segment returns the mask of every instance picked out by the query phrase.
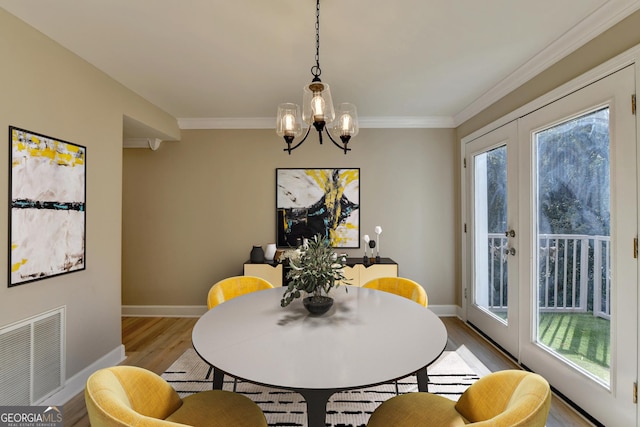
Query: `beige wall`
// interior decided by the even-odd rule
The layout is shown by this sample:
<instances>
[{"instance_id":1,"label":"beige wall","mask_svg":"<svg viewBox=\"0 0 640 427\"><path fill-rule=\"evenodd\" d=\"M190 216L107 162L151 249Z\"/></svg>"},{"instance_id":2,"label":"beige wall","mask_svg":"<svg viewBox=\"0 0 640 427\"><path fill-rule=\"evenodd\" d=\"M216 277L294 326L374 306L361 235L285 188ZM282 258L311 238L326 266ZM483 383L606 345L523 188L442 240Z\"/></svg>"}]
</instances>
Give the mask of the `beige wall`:
<instances>
[{"instance_id":1,"label":"beige wall","mask_svg":"<svg viewBox=\"0 0 640 427\"><path fill-rule=\"evenodd\" d=\"M0 131L1 138L7 138L8 126L12 125L79 144L87 147L87 195L86 270L9 288L6 284L8 273L7 261L0 262L0 276L5 284L0 287L0 327L7 325L60 306L66 306L66 374L69 379L109 352L120 347L121 275L122 135L123 114L127 114L168 134L179 135L176 120L154 107L71 53L0 8L0 57L4 59L0 72ZM0 200L4 207L1 212L8 212L8 149L4 148L0 153L3 171L0 175ZM3 213L0 217L0 259L7 260L8 216Z\"/></svg>"},{"instance_id":2,"label":"beige wall","mask_svg":"<svg viewBox=\"0 0 640 427\"><path fill-rule=\"evenodd\" d=\"M448 129L427 130L421 129L363 129L351 144L353 149L347 156L328 142L320 146L315 135L290 155L282 151L285 143L271 130L217 130L183 131L181 142L162 145L156 152L145 149L128 149L124 151L123 234L123 305L205 305L207 291L214 282L228 276L240 274L253 244L265 245L275 241L275 168L361 168L361 234L374 235L374 226L382 225L382 255L398 261L400 274L422 283L428 292L431 304L454 304L455 276L455 243L452 235L454 226L456 189L453 163L456 146L454 130ZM351 256L362 256L363 250L346 250Z\"/></svg>"}]
</instances>

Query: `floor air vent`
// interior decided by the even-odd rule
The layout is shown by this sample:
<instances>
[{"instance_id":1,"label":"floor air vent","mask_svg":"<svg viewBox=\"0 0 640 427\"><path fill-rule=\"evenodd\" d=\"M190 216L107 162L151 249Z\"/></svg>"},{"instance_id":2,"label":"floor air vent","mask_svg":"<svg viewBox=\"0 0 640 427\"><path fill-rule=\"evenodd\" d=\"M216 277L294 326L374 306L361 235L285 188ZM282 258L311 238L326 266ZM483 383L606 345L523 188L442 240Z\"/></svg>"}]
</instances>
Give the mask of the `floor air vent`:
<instances>
[{"instance_id":1,"label":"floor air vent","mask_svg":"<svg viewBox=\"0 0 640 427\"><path fill-rule=\"evenodd\" d=\"M64 383L64 336L63 332L65 308L62 307L7 326L0 329L0 405L35 405L61 388Z\"/></svg>"}]
</instances>

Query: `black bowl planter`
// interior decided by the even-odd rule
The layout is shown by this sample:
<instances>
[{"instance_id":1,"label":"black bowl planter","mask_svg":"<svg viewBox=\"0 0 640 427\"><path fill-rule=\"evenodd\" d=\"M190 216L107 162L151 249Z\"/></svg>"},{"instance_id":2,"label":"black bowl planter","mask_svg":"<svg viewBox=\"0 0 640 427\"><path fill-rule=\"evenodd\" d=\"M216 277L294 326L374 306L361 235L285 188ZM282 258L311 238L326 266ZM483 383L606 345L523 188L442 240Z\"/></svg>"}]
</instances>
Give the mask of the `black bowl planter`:
<instances>
[{"instance_id":1,"label":"black bowl planter","mask_svg":"<svg viewBox=\"0 0 640 427\"><path fill-rule=\"evenodd\" d=\"M308 310L310 314L315 315L320 315L325 313L332 307L333 303L333 298L326 296L308 296L303 299L303 303L304 307Z\"/></svg>"}]
</instances>

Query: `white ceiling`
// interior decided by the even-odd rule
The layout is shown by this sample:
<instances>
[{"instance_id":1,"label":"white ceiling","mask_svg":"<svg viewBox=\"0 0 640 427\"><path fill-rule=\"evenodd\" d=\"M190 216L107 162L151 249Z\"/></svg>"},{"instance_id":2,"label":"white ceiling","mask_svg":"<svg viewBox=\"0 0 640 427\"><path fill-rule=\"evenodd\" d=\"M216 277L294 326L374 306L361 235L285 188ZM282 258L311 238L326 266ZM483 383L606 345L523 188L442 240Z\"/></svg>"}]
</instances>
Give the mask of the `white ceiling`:
<instances>
[{"instance_id":1,"label":"white ceiling","mask_svg":"<svg viewBox=\"0 0 640 427\"><path fill-rule=\"evenodd\" d=\"M351 102L357 105L362 127L386 127L411 126L454 127L636 10L640 0L392 0L321 0L320 24L322 80L331 86L334 103ZM23 20L178 119L181 127L273 127L278 103L302 101L302 86L311 81L310 69L315 60L315 0L0 0L0 6Z\"/></svg>"}]
</instances>

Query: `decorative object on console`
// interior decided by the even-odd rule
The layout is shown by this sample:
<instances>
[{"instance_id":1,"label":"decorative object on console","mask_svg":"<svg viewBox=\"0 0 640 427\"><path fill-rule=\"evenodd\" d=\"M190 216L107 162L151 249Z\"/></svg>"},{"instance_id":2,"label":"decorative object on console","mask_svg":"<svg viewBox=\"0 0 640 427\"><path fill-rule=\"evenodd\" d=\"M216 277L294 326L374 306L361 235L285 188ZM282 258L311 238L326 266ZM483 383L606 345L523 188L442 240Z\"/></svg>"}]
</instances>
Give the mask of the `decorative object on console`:
<instances>
[{"instance_id":1,"label":"decorative object on console","mask_svg":"<svg viewBox=\"0 0 640 427\"><path fill-rule=\"evenodd\" d=\"M380 226L376 226L374 230L377 236L377 240L376 257L376 262L380 262L380 251L379 253L380 247L380 236L382 232L382 227Z\"/></svg>"},{"instance_id":2,"label":"decorative object on console","mask_svg":"<svg viewBox=\"0 0 640 427\"><path fill-rule=\"evenodd\" d=\"M9 250L9 287L85 269L86 246L85 241L86 219L86 147L10 126L9 131L10 148L9 165L10 206L8 242Z\"/></svg>"},{"instance_id":3,"label":"decorative object on console","mask_svg":"<svg viewBox=\"0 0 640 427\"><path fill-rule=\"evenodd\" d=\"M343 269L346 263L346 257L338 256L331 248L329 240L318 234L311 239L306 246L293 250L286 251L284 255L288 258L290 269L287 273L287 286L281 300L281 307L289 305L294 299L302 297L303 293L307 294L303 301L304 306L313 314L321 314L329 310L332 304L332 298L328 296L331 289L340 285L343 281L347 280L343 273ZM320 312L321 306L324 311Z\"/></svg>"},{"instance_id":4,"label":"decorative object on console","mask_svg":"<svg viewBox=\"0 0 640 427\"><path fill-rule=\"evenodd\" d=\"M369 263L368 250L370 239L369 235L367 234L365 235L364 235L363 239L365 243L364 248L364 252L363 261L365 265L368 265Z\"/></svg>"},{"instance_id":5,"label":"decorative object on console","mask_svg":"<svg viewBox=\"0 0 640 427\"><path fill-rule=\"evenodd\" d=\"M360 189L359 185L360 169L276 169L276 234L278 247L298 247L304 240L320 234L323 239L329 239L331 247L350 248L359 248L359 222L360 214L359 205Z\"/></svg>"},{"instance_id":6,"label":"decorative object on console","mask_svg":"<svg viewBox=\"0 0 640 427\"><path fill-rule=\"evenodd\" d=\"M271 262L273 262L275 257L276 251L276 244L274 243L270 243L272 244L267 244L266 249L264 253L264 257L266 261Z\"/></svg>"},{"instance_id":7,"label":"decorative object on console","mask_svg":"<svg viewBox=\"0 0 640 427\"><path fill-rule=\"evenodd\" d=\"M320 1L316 0L316 46L315 65L310 69L313 76L312 82L304 87L303 99L302 120L300 116L300 108L297 104L289 103L279 104L276 123L276 133L283 138L288 146L284 150L289 154L306 140L311 130L311 124L318 133L320 145L323 141L322 132L324 131L334 145L343 150L345 154L352 149L346 147L351 138L357 135L359 129L356 109L355 105L348 103L343 103L338 107L337 116L333 106L329 85L320 80L321 71L319 57L320 40L319 29ZM292 147L293 140L303 134L302 121L305 121L307 129L305 136ZM331 126L335 139L339 138L342 145L336 141L327 128Z\"/></svg>"},{"instance_id":8,"label":"decorative object on console","mask_svg":"<svg viewBox=\"0 0 640 427\"><path fill-rule=\"evenodd\" d=\"M373 256L373 250L376 246L376 244L375 240L370 240L369 242L369 246L371 249L371 257L370 259L371 263L374 263L376 259Z\"/></svg>"},{"instance_id":9,"label":"decorative object on console","mask_svg":"<svg viewBox=\"0 0 640 427\"><path fill-rule=\"evenodd\" d=\"M250 253L250 261L253 263L264 263L265 259L265 255L263 250L261 246L257 245L254 245Z\"/></svg>"}]
</instances>

